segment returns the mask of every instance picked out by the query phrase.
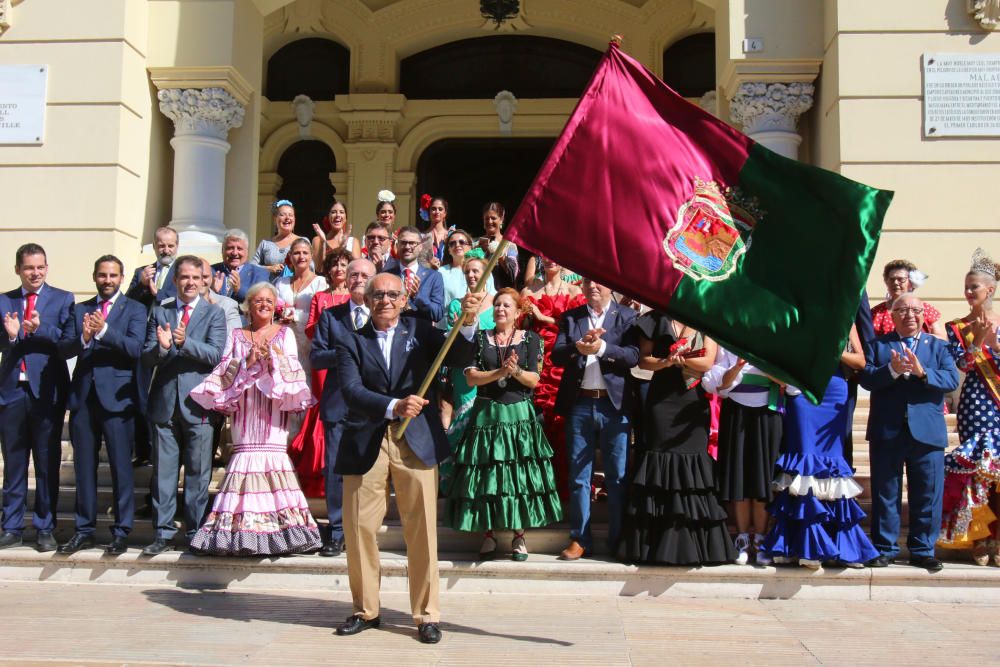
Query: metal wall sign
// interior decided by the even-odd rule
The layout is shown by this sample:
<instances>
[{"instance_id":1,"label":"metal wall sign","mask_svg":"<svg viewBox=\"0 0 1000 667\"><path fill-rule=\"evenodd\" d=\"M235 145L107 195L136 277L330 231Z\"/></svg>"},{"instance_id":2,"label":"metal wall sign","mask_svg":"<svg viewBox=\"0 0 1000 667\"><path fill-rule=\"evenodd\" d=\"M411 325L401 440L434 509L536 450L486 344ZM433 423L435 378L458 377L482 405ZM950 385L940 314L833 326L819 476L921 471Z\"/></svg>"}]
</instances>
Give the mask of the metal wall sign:
<instances>
[{"instance_id":1,"label":"metal wall sign","mask_svg":"<svg viewBox=\"0 0 1000 667\"><path fill-rule=\"evenodd\" d=\"M968 53L960 54L938 53L926 53L923 57L923 132L925 137L977 137L1000 136L1000 53Z\"/></svg>"},{"instance_id":2,"label":"metal wall sign","mask_svg":"<svg viewBox=\"0 0 1000 667\"><path fill-rule=\"evenodd\" d=\"M44 140L47 80L48 65L0 65L0 144L42 144Z\"/></svg>"}]
</instances>

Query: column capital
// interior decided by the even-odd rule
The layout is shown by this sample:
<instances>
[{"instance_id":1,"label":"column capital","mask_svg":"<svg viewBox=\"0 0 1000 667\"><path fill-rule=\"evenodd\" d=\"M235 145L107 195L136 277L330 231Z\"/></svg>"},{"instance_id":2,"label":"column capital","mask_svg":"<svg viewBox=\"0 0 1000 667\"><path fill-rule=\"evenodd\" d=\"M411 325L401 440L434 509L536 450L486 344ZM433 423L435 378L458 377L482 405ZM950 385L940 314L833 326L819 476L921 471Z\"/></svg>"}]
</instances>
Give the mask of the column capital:
<instances>
[{"instance_id":1,"label":"column capital","mask_svg":"<svg viewBox=\"0 0 1000 667\"><path fill-rule=\"evenodd\" d=\"M157 95L161 112L175 122L175 135L196 135L207 136L222 140L226 139L229 129L242 126L245 115L245 106L222 87L198 89L179 89L175 88L160 90Z\"/></svg>"},{"instance_id":2,"label":"column capital","mask_svg":"<svg viewBox=\"0 0 1000 667\"><path fill-rule=\"evenodd\" d=\"M802 82L769 82L757 81L740 83L730 103L730 116L732 121L743 129L744 133L751 135L759 132L778 131L795 133L798 117L813 106L814 84Z\"/></svg>"},{"instance_id":3,"label":"column capital","mask_svg":"<svg viewBox=\"0 0 1000 667\"><path fill-rule=\"evenodd\" d=\"M340 118L348 125L347 142L379 142L394 143L396 128L402 117L402 110L406 97L400 94L376 93L354 93L347 95L336 95L335 103L340 113Z\"/></svg>"}]
</instances>

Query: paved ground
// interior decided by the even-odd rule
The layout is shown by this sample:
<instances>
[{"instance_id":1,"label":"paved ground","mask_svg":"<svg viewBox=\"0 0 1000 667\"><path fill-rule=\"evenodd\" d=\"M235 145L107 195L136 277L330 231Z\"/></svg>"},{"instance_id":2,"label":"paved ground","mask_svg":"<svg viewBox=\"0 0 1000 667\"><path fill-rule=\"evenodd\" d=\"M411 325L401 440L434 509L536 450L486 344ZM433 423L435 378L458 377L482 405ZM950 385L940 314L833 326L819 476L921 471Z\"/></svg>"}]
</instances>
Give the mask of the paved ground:
<instances>
[{"instance_id":1,"label":"paved ground","mask_svg":"<svg viewBox=\"0 0 1000 667\"><path fill-rule=\"evenodd\" d=\"M992 641L1000 606L828 601L668 600L647 598L504 595L444 593L443 643L431 647L418 644L408 616L406 594L385 594L382 629L343 639L333 635L334 626L350 612L348 595L302 591L226 592L110 585L0 582L0 624L6 637L19 639L5 642L1 664L47 664L364 665L597 665L789 665L1000 664L1000 654Z\"/></svg>"}]
</instances>

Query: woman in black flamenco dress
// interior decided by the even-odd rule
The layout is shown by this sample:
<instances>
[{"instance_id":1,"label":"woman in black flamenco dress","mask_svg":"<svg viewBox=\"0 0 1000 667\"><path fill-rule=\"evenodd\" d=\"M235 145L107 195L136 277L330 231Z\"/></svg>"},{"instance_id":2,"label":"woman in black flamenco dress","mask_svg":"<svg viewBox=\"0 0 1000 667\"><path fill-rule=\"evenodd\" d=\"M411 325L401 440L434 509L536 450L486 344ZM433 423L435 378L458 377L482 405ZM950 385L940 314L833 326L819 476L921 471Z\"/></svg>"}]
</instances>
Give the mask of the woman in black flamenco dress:
<instances>
[{"instance_id":1,"label":"woman in black flamenco dress","mask_svg":"<svg viewBox=\"0 0 1000 667\"><path fill-rule=\"evenodd\" d=\"M632 483L626 511L622 550L626 561L682 565L694 565L733 562L736 554L726 524L727 514L718 502L713 460L707 452L710 412L709 403L698 382L701 373L713 366L717 347L714 342L662 313L654 311L636 321L640 336L640 367L654 371L645 407L643 447L634 454ZM686 352L702 350L704 356L687 356Z\"/></svg>"}]
</instances>

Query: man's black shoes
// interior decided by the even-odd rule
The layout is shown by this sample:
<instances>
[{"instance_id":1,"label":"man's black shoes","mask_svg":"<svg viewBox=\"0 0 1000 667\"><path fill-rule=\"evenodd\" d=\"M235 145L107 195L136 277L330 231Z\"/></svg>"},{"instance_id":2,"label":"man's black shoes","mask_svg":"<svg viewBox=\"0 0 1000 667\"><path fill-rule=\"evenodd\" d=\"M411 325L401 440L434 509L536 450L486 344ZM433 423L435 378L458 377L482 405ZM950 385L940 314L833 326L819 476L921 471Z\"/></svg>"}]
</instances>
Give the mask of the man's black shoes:
<instances>
[{"instance_id":1,"label":"man's black shoes","mask_svg":"<svg viewBox=\"0 0 1000 667\"><path fill-rule=\"evenodd\" d=\"M346 621L336 629L336 634L340 636L345 636L357 634L368 629L378 628L380 625L380 618L376 617L369 620L365 620L357 615L352 615L346 619Z\"/></svg>"},{"instance_id":2,"label":"man's black shoes","mask_svg":"<svg viewBox=\"0 0 1000 667\"><path fill-rule=\"evenodd\" d=\"M92 548L96 547L96 541L93 534L75 533L68 542L58 547L58 554L72 554L84 549Z\"/></svg>"},{"instance_id":3,"label":"man's black shoes","mask_svg":"<svg viewBox=\"0 0 1000 667\"><path fill-rule=\"evenodd\" d=\"M343 540L331 539L329 542L325 543L318 553L320 556L327 557L337 557L343 552L344 546Z\"/></svg>"},{"instance_id":4,"label":"man's black shoes","mask_svg":"<svg viewBox=\"0 0 1000 667\"><path fill-rule=\"evenodd\" d=\"M423 623L418 626L418 634L420 642L427 644L437 644L441 639L442 634L437 623Z\"/></svg>"},{"instance_id":5,"label":"man's black shoes","mask_svg":"<svg viewBox=\"0 0 1000 667\"><path fill-rule=\"evenodd\" d=\"M912 556L909 561L909 565L916 567L923 568L932 573L938 572L942 570L944 566L942 562L933 556Z\"/></svg>"}]
</instances>

